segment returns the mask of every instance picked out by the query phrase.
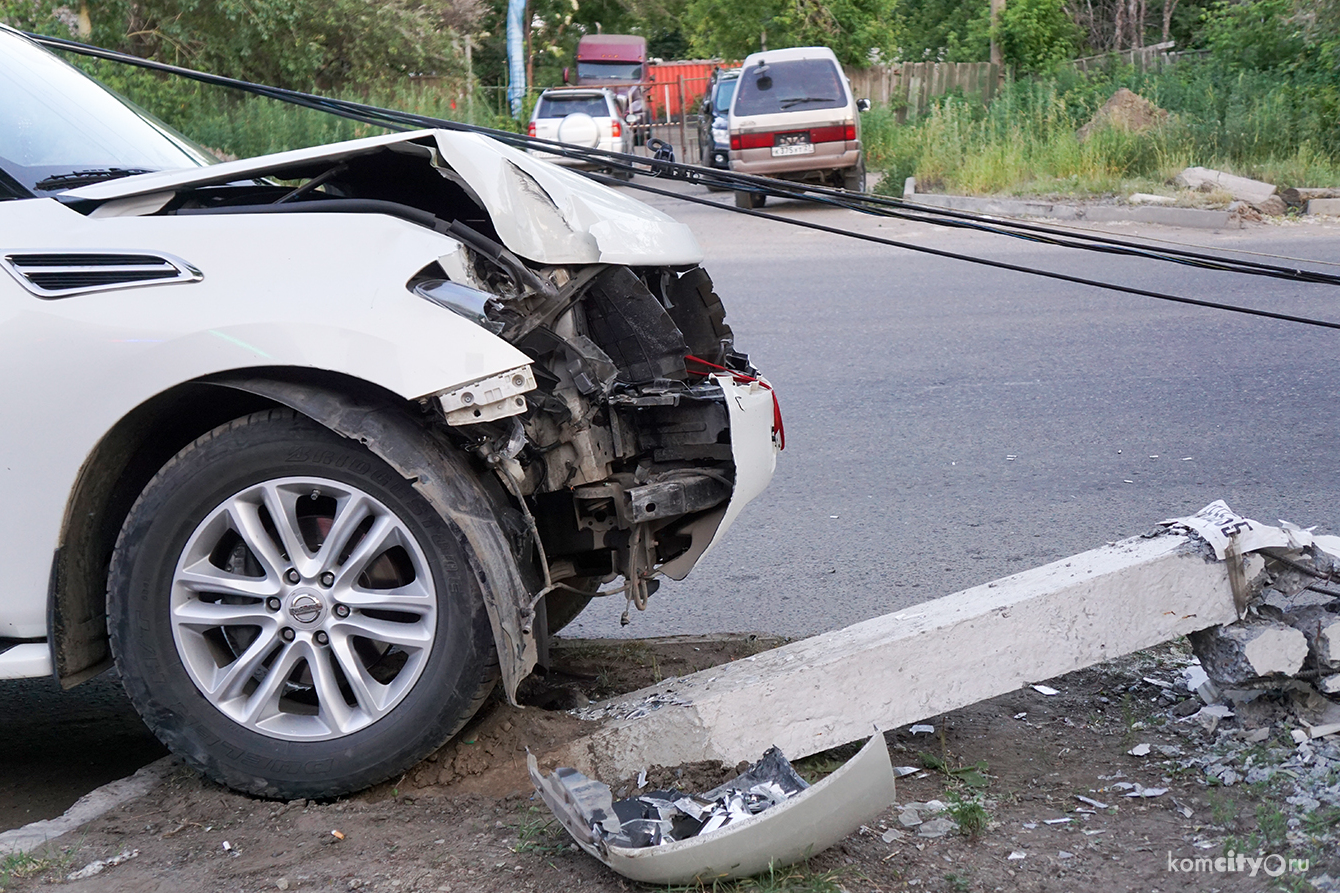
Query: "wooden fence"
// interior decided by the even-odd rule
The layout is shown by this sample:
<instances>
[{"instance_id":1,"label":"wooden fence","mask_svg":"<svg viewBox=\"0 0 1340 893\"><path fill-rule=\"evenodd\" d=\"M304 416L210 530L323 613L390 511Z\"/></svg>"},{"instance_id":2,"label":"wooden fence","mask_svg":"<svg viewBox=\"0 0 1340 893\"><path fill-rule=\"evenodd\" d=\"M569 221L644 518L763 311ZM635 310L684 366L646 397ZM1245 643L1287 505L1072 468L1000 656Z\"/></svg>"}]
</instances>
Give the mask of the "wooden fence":
<instances>
[{"instance_id":1,"label":"wooden fence","mask_svg":"<svg viewBox=\"0 0 1340 893\"><path fill-rule=\"evenodd\" d=\"M971 97L978 97L985 105L994 97L1001 78L1000 66L989 63L948 63L924 62L886 65L848 71L856 97L869 99L875 105L893 105L900 123L919 115L928 107L931 99L957 91Z\"/></svg>"}]
</instances>

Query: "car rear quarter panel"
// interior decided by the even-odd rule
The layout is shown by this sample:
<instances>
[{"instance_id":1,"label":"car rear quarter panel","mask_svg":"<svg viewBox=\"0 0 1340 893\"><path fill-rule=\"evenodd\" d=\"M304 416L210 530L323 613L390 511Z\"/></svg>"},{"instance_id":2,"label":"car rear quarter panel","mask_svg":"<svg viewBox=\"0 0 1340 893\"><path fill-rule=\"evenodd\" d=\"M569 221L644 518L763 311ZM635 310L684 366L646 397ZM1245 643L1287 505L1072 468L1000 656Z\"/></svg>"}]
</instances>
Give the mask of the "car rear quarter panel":
<instances>
[{"instance_id":1,"label":"car rear quarter panel","mask_svg":"<svg viewBox=\"0 0 1340 893\"><path fill-rule=\"evenodd\" d=\"M178 384L224 370L284 366L329 370L372 382L409 400L529 362L527 357L479 327L408 292L406 283L418 270L457 247L455 241L403 221L372 215L281 215L88 219L47 198L0 203L0 253L46 250L163 251L183 259L203 272L203 280L44 299L33 295L8 274L0 273L0 366L6 386L0 395L0 499L11 519L0 542L0 563L7 571L0 597L0 637L30 638L46 635L46 598L52 557L73 483L90 452L109 429L137 405Z\"/></svg>"}]
</instances>

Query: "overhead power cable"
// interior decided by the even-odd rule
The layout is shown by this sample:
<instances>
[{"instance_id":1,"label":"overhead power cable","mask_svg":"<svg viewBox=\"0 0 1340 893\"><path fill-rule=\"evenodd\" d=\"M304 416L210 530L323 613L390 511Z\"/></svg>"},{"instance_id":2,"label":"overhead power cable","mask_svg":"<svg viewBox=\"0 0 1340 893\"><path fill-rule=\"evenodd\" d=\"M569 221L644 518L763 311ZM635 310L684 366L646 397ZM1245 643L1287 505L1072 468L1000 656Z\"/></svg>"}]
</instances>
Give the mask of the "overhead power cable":
<instances>
[{"instance_id":1,"label":"overhead power cable","mask_svg":"<svg viewBox=\"0 0 1340 893\"><path fill-rule=\"evenodd\" d=\"M31 38L50 47L163 72L214 85L222 86L393 130L433 128L481 134L521 150L535 150L586 163L618 173L682 180L718 188L825 204L870 215L971 230L1047 245L1171 263L1202 269L1317 284L1340 285L1340 275L1303 268L1230 258L1180 248L1158 247L1109 236L955 210L921 205L902 199L834 189L559 143L519 134L219 76L62 39L32 34ZM1340 330L1340 323L1178 296L918 245L720 203L712 200L662 189L644 181L625 182L596 172L583 172L594 179L676 199L764 219L917 252L1151 298Z\"/></svg>"}]
</instances>

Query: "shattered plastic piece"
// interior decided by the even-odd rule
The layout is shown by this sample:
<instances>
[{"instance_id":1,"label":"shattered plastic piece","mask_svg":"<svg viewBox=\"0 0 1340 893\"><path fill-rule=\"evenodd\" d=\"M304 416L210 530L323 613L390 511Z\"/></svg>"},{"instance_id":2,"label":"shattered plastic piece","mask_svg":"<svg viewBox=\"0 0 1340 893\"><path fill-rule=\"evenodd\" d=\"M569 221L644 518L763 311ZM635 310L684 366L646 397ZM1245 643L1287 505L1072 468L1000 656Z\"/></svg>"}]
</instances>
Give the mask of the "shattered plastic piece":
<instances>
[{"instance_id":1,"label":"shattered plastic piece","mask_svg":"<svg viewBox=\"0 0 1340 893\"><path fill-rule=\"evenodd\" d=\"M1137 784L1134 790L1124 795L1129 798L1153 798L1161 796L1168 792L1169 788L1144 788Z\"/></svg>"},{"instance_id":2,"label":"shattered plastic piece","mask_svg":"<svg viewBox=\"0 0 1340 893\"><path fill-rule=\"evenodd\" d=\"M1065 860L1069 859L1074 858L1074 854L1067 851L1062 850L1058 852L1058 860Z\"/></svg>"},{"instance_id":3,"label":"shattered plastic piece","mask_svg":"<svg viewBox=\"0 0 1340 893\"><path fill-rule=\"evenodd\" d=\"M1050 825L1055 825L1068 823L1072 821L1070 817L1064 817L1062 818L1057 818L1044 820L1044 823Z\"/></svg>"},{"instance_id":4,"label":"shattered plastic piece","mask_svg":"<svg viewBox=\"0 0 1340 893\"><path fill-rule=\"evenodd\" d=\"M920 771L921 771L919 767L906 766L900 766L893 769L896 778L902 778L906 776L915 774Z\"/></svg>"},{"instance_id":5,"label":"shattered plastic piece","mask_svg":"<svg viewBox=\"0 0 1340 893\"><path fill-rule=\"evenodd\" d=\"M1130 749L1127 753L1132 756L1141 757L1148 755L1151 750L1151 745L1147 743L1141 743Z\"/></svg>"},{"instance_id":6,"label":"shattered plastic piece","mask_svg":"<svg viewBox=\"0 0 1340 893\"><path fill-rule=\"evenodd\" d=\"M941 817L925 822L918 828L918 836L925 838L939 838L952 831L957 830L958 824L951 819Z\"/></svg>"},{"instance_id":7,"label":"shattered plastic piece","mask_svg":"<svg viewBox=\"0 0 1340 893\"><path fill-rule=\"evenodd\" d=\"M917 724L910 727L909 731L912 735L923 733L932 734L936 731L933 725L925 724Z\"/></svg>"},{"instance_id":8,"label":"shattered plastic piece","mask_svg":"<svg viewBox=\"0 0 1340 893\"><path fill-rule=\"evenodd\" d=\"M1054 696L1059 695L1059 691L1049 686L1041 684L1035 684L1030 686L1036 691L1045 696Z\"/></svg>"},{"instance_id":9,"label":"shattered plastic piece","mask_svg":"<svg viewBox=\"0 0 1340 893\"><path fill-rule=\"evenodd\" d=\"M684 798L677 792L656 792L614 803L608 786L565 767L543 777L532 754L527 756L532 781L551 810L580 847L626 878L649 883L682 884L751 876L771 866L786 866L824 850L875 817L894 801L894 775L882 735L876 735L847 764L813 786L807 786L775 747L745 773L708 793L689 798L711 816L701 825L677 805ZM631 830L618 813L637 808L647 817L633 820ZM788 795L783 803L773 804L774 786ZM648 845L627 846L637 830ZM658 841L647 831L653 826L662 832ZM672 825L671 835L663 833L666 821ZM692 824L687 833L681 832L681 823ZM762 785L765 794L751 791ZM708 830L719 817L722 824Z\"/></svg>"},{"instance_id":10,"label":"shattered plastic piece","mask_svg":"<svg viewBox=\"0 0 1340 893\"><path fill-rule=\"evenodd\" d=\"M647 782L647 771L644 767L640 772L637 780L636 789L640 790L646 786Z\"/></svg>"},{"instance_id":11,"label":"shattered plastic piece","mask_svg":"<svg viewBox=\"0 0 1340 893\"><path fill-rule=\"evenodd\" d=\"M899 830L890 828L881 835L881 839L887 844L890 844L905 837L905 833Z\"/></svg>"},{"instance_id":12,"label":"shattered plastic piece","mask_svg":"<svg viewBox=\"0 0 1340 893\"><path fill-rule=\"evenodd\" d=\"M1007 859L1011 861L1017 861L1025 859L1027 854L1021 851L1013 851L1008 855Z\"/></svg>"},{"instance_id":13,"label":"shattered plastic piece","mask_svg":"<svg viewBox=\"0 0 1340 893\"><path fill-rule=\"evenodd\" d=\"M898 819L903 826L909 828L915 827L921 824L922 820L916 810L910 809L900 811Z\"/></svg>"},{"instance_id":14,"label":"shattered plastic piece","mask_svg":"<svg viewBox=\"0 0 1340 893\"><path fill-rule=\"evenodd\" d=\"M1099 809L1105 809L1109 808L1109 805L1100 801L1080 795L1075 795L1076 799L1081 802Z\"/></svg>"}]
</instances>

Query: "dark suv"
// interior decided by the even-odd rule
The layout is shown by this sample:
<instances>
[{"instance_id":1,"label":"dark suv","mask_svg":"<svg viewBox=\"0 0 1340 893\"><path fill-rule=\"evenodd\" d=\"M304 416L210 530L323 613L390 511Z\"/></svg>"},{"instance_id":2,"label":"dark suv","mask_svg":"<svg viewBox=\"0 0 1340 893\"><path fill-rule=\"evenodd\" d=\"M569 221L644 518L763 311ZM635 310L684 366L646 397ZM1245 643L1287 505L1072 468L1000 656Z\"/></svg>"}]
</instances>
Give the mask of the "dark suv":
<instances>
[{"instance_id":1,"label":"dark suv","mask_svg":"<svg viewBox=\"0 0 1340 893\"><path fill-rule=\"evenodd\" d=\"M729 147L730 143L728 121L730 107L740 73L740 68L715 68L701 105L698 127L698 140L701 151L701 166L729 170L729 160Z\"/></svg>"}]
</instances>

